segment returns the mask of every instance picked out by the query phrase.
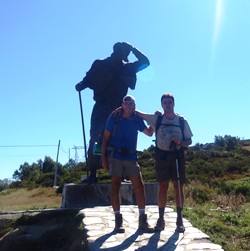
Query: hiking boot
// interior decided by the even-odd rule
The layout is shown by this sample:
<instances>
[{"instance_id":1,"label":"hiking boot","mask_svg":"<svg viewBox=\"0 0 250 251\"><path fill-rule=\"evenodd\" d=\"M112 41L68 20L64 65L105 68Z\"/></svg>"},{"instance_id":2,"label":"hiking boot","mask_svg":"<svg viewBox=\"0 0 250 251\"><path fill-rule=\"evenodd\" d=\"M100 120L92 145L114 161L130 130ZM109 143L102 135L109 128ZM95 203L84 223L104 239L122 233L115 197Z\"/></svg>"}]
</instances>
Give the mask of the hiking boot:
<instances>
[{"instance_id":1,"label":"hiking boot","mask_svg":"<svg viewBox=\"0 0 250 251\"><path fill-rule=\"evenodd\" d=\"M154 231L163 231L165 228L165 220L161 218L158 218L157 223L154 229L156 230Z\"/></svg>"},{"instance_id":2,"label":"hiking boot","mask_svg":"<svg viewBox=\"0 0 250 251\"><path fill-rule=\"evenodd\" d=\"M150 233L154 232L154 228L149 227L149 225L147 221L147 215L145 214L140 216L139 217L139 224L138 229L141 230L145 231L146 232Z\"/></svg>"},{"instance_id":3,"label":"hiking boot","mask_svg":"<svg viewBox=\"0 0 250 251\"><path fill-rule=\"evenodd\" d=\"M181 216L179 216L177 217L176 226L177 226L176 231L180 233L184 233L185 232L185 228L183 222L183 220Z\"/></svg>"},{"instance_id":4,"label":"hiking boot","mask_svg":"<svg viewBox=\"0 0 250 251\"><path fill-rule=\"evenodd\" d=\"M185 232L185 228L184 225L177 225L176 231L179 233L184 233Z\"/></svg>"},{"instance_id":5,"label":"hiking boot","mask_svg":"<svg viewBox=\"0 0 250 251\"><path fill-rule=\"evenodd\" d=\"M118 233L124 233L125 231L125 230L122 225L123 225L123 221L122 214L119 214L115 216L115 227L114 231L116 231Z\"/></svg>"}]
</instances>

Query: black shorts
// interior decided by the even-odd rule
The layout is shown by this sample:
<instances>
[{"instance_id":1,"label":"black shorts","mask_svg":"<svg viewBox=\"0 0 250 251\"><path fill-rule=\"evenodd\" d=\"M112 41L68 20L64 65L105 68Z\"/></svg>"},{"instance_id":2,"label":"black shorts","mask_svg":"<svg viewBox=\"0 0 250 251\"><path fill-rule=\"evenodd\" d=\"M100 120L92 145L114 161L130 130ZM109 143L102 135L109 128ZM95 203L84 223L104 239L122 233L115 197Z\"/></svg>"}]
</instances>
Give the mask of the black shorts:
<instances>
[{"instance_id":1,"label":"black shorts","mask_svg":"<svg viewBox=\"0 0 250 251\"><path fill-rule=\"evenodd\" d=\"M183 151L179 152L164 151L159 149L160 148L156 148L155 161L156 180L159 182L163 181L176 180L178 179L177 172L177 165L176 160L178 160L178 165L179 175L181 183L185 183L186 179L185 170L185 164L184 153Z\"/></svg>"}]
</instances>

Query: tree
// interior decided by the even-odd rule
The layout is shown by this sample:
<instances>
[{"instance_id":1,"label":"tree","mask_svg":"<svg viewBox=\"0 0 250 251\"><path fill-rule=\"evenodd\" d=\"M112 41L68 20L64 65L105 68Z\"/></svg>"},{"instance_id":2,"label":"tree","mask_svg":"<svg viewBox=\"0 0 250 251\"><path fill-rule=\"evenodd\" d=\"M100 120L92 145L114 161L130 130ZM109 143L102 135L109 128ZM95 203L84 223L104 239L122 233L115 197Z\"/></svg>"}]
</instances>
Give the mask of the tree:
<instances>
[{"instance_id":1,"label":"tree","mask_svg":"<svg viewBox=\"0 0 250 251\"><path fill-rule=\"evenodd\" d=\"M225 145L225 141L224 137L220 136L215 136L215 140L214 141L215 145L216 145L223 148Z\"/></svg>"},{"instance_id":2,"label":"tree","mask_svg":"<svg viewBox=\"0 0 250 251\"><path fill-rule=\"evenodd\" d=\"M18 181L18 180L22 181L26 179L30 176L30 170L31 172L29 164L26 162L22 165L20 165L19 170L16 170L13 175L13 178Z\"/></svg>"},{"instance_id":3,"label":"tree","mask_svg":"<svg viewBox=\"0 0 250 251\"><path fill-rule=\"evenodd\" d=\"M53 172L54 171L55 163L55 162L51 157L45 156L45 157L42 167L42 172L45 173Z\"/></svg>"},{"instance_id":4,"label":"tree","mask_svg":"<svg viewBox=\"0 0 250 251\"><path fill-rule=\"evenodd\" d=\"M239 145L240 141L241 140L237 137L235 137L228 135L223 136L225 137L219 136L215 136L215 140L214 141L215 145L216 145L225 149L229 151L231 150L235 150L238 145Z\"/></svg>"},{"instance_id":5,"label":"tree","mask_svg":"<svg viewBox=\"0 0 250 251\"><path fill-rule=\"evenodd\" d=\"M0 180L0 191L4 190L5 189L9 188L9 186L11 182L10 180L6 179L2 180Z\"/></svg>"},{"instance_id":6,"label":"tree","mask_svg":"<svg viewBox=\"0 0 250 251\"><path fill-rule=\"evenodd\" d=\"M229 150L233 150L239 145L240 139L236 137L233 137L229 135L225 135L224 139L225 137L225 140L226 150L231 151Z\"/></svg>"}]
</instances>

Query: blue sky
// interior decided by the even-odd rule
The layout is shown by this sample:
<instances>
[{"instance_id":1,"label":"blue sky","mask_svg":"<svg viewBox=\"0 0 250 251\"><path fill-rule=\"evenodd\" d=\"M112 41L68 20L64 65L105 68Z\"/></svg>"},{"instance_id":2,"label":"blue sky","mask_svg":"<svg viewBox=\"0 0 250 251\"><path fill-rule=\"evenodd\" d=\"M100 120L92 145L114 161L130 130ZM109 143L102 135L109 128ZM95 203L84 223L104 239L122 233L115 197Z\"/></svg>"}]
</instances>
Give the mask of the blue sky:
<instances>
[{"instance_id":1,"label":"blue sky","mask_svg":"<svg viewBox=\"0 0 250 251\"><path fill-rule=\"evenodd\" d=\"M59 155L59 162L65 164L69 157L75 158L74 146L83 146L83 139L78 94L75 90L75 84L81 81L95 59L110 56L113 44L119 41L127 41L145 53L151 62L151 66L139 73L136 89L128 92L136 98L138 109L150 113L161 109L160 98L163 93L172 93L176 99L175 111L183 115L188 120L193 132L193 144L213 142L215 136L231 135L244 139L250 139L250 118L248 110L250 106L250 84L250 37L249 33L250 21L249 16L250 0L167 0L147 1L117 0L107 1L53 0L33 1L1 0L0 5L0 111L1 115L0 132L0 179L11 178L15 170L26 161L31 164L48 155L56 160L58 140L62 140ZM88 142L90 118L93 103L91 90L83 90L82 96L86 137ZM142 150L151 146L152 139L141 133L138 139L138 149ZM78 150L79 159L84 160L83 150ZM134 60L132 55L129 60Z\"/></svg>"}]
</instances>

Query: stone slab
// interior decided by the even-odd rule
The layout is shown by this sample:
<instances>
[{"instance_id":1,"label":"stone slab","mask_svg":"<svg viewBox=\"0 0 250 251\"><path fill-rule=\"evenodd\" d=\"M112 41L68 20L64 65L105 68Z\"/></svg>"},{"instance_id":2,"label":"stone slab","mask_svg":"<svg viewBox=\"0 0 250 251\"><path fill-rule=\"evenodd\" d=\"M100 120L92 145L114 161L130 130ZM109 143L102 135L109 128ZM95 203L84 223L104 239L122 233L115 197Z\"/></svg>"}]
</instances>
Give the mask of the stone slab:
<instances>
[{"instance_id":1,"label":"stone slab","mask_svg":"<svg viewBox=\"0 0 250 251\"><path fill-rule=\"evenodd\" d=\"M100 206L109 206L111 203L109 194L110 194L111 183L97 183L89 185L82 183L83 184L65 184L63 190L62 197L62 201L61 208L80 208ZM135 195L133 187L131 183L123 182L120 189L121 203L123 205L136 205ZM148 205L157 205L158 184L153 182L151 183L145 183L146 203Z\"/></svg>"},{"instance_id":2,"label":"stone slab","mask_svg":"<svg viewBox=\"0 0 250 251\"><path fill-rule=\"evenodd\" d=\"M191 223L184 219L184 224L187 230L183 233L179 233L175 231L175 227L171 226L171 222L176 222L176 214L172 208L166 208L165 218L166 224L164 231L151 233L144 233L138 230L138 210L137 206L131 205L121 206L121 213L123 214L125 233L117 233L113 231L115 225L113 212L111 206L89 208L83 209L80 212L84 214L83 223L87 232L87 240L90 251L104 250L107 251L117 251L121 250L132 251L152 251L156 250L169 251L190 251L194 250L215 251L224 251L220 245L212 243L209 239L209 236L192 226ZM146 212L148 217L148 221L151 226L155 225L158 217L157 206L151 205L146 207ZM172 219L167 221L170 217Z\"/></svg>"}]
</instances>

